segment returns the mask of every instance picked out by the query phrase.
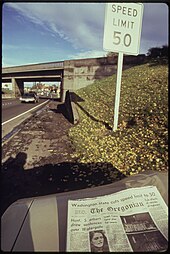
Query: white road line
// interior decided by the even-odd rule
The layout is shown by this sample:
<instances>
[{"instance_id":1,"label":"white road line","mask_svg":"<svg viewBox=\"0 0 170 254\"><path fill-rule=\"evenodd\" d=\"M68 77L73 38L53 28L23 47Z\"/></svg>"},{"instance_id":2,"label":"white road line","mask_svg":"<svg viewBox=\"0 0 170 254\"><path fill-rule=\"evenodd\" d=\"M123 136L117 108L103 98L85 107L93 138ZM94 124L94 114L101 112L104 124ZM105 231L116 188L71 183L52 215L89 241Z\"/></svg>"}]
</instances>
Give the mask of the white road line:
<instances>
[{"instance_id":1,"label":"white road line","mask_svg":"<svg viewBox=\"0 0 170 254\"><path fill-rule=\"evenodd\" d=\"M21 114L10 119L6 121L1 124L2 126L6 124L7 123L8 123L13 120L14 120L19 117L31 111L44 104L48 102L50 100L48 100L44 102L39 105L38 105L35 107Z\"/></svg>"},{"instance_id":2,"label":"white road line","mask_svg":"<svg viewBox=\"0 0 170 254\"><path fill-rule=\"evenodd\" d=\"M13 103L11 101L10 103L5 103L1 105L5 106Z\"/></svg>"},{"instance_id":3,"label":"white road line","mask_svg":"<svg viewBox=\"0 0 170 254\"><path fill-rule=\"evenodd\" d=\"M2 106L6 106L14 103L12 102L6 102L2 104Z\"/></svg>"}]
</instances>

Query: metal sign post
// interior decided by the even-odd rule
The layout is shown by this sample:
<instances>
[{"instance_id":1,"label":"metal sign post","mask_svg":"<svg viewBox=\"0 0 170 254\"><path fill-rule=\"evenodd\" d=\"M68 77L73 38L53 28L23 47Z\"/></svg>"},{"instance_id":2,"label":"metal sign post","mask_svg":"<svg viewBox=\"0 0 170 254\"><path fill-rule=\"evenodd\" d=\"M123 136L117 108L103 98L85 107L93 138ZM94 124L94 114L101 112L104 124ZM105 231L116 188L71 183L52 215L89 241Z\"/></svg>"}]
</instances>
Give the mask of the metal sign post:
<instances>
[{"instance_id":1,"label":"metal sign post","mask_svg":"<svg viewBox=\"0 0 170 254\"><path fill-rule=\"evenodd\" d=\"M122 74L123 60L123 54L121 51L118 56L118 63L117 74L116 91L115 100L114 117L114 124L113 131L116 131L117 130L118 122L119 104L120 102L120 97L121 81Z\"/></svg>"}]
</instances>

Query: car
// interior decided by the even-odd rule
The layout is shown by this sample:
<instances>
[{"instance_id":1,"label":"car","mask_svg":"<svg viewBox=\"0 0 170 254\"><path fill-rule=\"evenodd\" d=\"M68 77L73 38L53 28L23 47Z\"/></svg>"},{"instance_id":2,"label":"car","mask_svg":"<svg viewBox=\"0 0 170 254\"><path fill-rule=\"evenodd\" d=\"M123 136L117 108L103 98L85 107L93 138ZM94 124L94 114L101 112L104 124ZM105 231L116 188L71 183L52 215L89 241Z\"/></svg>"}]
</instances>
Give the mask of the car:
<instances>
[{"instance_id":1,"label":"car","mask_svg":"<svg viewBox=\"0 0 170 254\"><path fill-rule=\"evenodd\" d=\"M35 103L39 102L39 96L35 93L37 92L28 92L30 93L25 93L20 97L20 101L23 102L31 102Z\"/></svg>"},{"instance_id":2,"label":"car","mask_svg":"<svg viewBox=\"0 0 170 254\"><path fill-rule=\"evenodd\" d=\"M133 187L152 186L156 186L160 192L167 205L168 205L168 173L150 170L132 176L126 177L122 180L105 185L92 188L71 191L60 193L56 193L43 196L30 197L17 200L8 207L1 217L1 250L5 252L35 252L39 251L54 252L65 252L66 245L67 223L67 217L68 215L67 210L68 200L97 197L98 196L110 194Z\"/></svg>"}]
</instances>

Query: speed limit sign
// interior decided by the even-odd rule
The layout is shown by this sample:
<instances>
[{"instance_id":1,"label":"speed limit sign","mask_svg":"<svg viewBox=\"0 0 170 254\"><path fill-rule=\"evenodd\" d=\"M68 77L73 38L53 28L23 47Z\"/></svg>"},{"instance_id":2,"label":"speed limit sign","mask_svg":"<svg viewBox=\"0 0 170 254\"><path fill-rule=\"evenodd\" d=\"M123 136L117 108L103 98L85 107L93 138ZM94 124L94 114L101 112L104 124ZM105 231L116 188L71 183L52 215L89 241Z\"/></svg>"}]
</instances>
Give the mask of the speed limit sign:
<instances>
[{"instance_id":1,"label":"speed limit sign","mask_svg":"<svg viewBox=\"0 0 170 254\"><path fill-rule=\"evenodd\" d=\"M115 99L114 118L114 122L113 131L117 131L118 121L118 116L120 99L121 83L122 72L123 60L123 54L135 55L139 55L142 21L143 11L143 4L139 3L123 3L107 3L106 6L105 16L104 31L103 46L104 50L112 52L118 52L118 64L117 73L116 90Z\"/></svg>"},{"instance_id":2,"label":"speed limit sign","mask_svg":"<svg viewBox=\"0 0 170 254\"><path fill-rule=\"evenodd\" d=\"M139 55L140 42L142 22L143 10L143 3L107 3L106 5L105 16L104 33L103 46L104 50L114 52L121 52L125 54L134 55Z\"/></svg>"}]
</instances>

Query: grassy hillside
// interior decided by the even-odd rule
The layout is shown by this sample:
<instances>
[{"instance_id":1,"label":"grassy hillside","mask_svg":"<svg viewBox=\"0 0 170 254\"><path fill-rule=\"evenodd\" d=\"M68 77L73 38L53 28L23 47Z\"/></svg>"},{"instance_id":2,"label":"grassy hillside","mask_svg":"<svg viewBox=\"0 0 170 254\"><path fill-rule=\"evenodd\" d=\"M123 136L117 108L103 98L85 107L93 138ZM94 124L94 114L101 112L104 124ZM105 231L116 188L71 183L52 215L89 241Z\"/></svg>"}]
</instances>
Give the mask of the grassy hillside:
<instances>
[{"instance_id":1,"label":"grassy hillside","mask_svg":"<svg viewBox=\"0 0 170 254\"><path fill-rule=\"evenodd\" d=\"M76 93L82 100L77 103L79 114L81 119L79 124L70 129L70 136L76 148L75 152L72 156L82 163L97 162L106 162L110 163L120 171L126 175L135 174L141 171L152 170L167 171L168 163L168 65L157 65L153 66L146 64L128 69L122 72L122 77L121 92L119 114L119 122L117 131L113 132L115 90L116 82L116 75L97 81L85 88L76 91Z\"/></svg>"}]
</instances>

